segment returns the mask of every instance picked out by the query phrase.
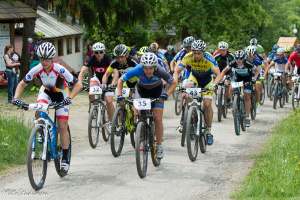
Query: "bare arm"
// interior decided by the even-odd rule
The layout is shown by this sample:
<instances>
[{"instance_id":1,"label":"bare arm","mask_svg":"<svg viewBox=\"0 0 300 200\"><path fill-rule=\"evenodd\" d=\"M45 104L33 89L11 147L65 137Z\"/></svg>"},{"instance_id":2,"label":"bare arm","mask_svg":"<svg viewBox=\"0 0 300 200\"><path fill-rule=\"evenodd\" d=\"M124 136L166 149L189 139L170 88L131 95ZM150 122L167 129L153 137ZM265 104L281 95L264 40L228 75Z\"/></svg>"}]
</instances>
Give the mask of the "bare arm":
<instances>
[{"instance_id":1,"label":"bare arm","mask_svg":"<svg viewBox=\"0 0 300 200\"><path fill-rule=\"evenodd\" d=\"M70 95L71 100L72 99L76 96L77 96L77 95L81 90L83 86L82 87L82 82L81 81L77 81L77 82L74 86L72 91Z\"/></svg>"},{"instance_id":2,"label":"bare arm","mask_svg":"<svg viewBox=\"0 0 300 200\"><path fill-rule=\"evenodd\" d=\"M113 76L112 85L116 85L118 82L119 77L119 73L117 69L114 69L113 74Z\"/></svg>"},{"instance_id":3,"label":"bare arm","mask_svg":"<svg viewBox=\"0 0 300 200\"><path fill-rule=\"evenodd\" d=\"M170 68L171 72L174 72L176 65L176 63L173 59L170 63Z\"/></svg>"},{"instance_id":4,"label":"bare arm","mask_svg":"<svg viewBox=\"0 0 300 200\"><path fill-rule=\"evenodd\" d=\"M89 68L85 66L82 66L81 70L78 76L78 79L81 83L83 80L83 76L84 78L85 73L87 73Z\"/></svg>"},{"instance_id":5,"label":"bare arm","mask_svg":"<svg viewBox=\"0 0 300 200\"><path fill-rule=\"evenodd\" d=\"M27 85L22 79L18 85L16 89L14 98L17 99L19 99L23 93L24 89L25 89Z\"/></svg>"},{"instance_id":6,"label":"bare arm","mask_svg":"<svg viewBox=\"0 0 300 200\"><path fill-rule=\"evenodd\" d=\"M168 96L172 95L175 90L177 85L177 81L174 79L167 92Z\"/></svg>"},{"instance_id":7,"label":"bare arm","mask_svg":"<svg viewBox=\"0 0 300 200\"><path fill-rule=\"evenodd\" d=\"M103 76L102 79L102 84L107 84L108 78L111 74L108 70L107 70Z\"/></svg>"},{"instance_id":8,"label":"bare arm","mask_svg":"<svg viewBox=\"0 0 300 200\"><path fill-rule=\"evenodd\" d=\"M217 67L212 67L212 70L213 72L216 76L216 78L214 82L216 84L218 84L221 79L222 79L221 76L220 69Z\"/></svg>"},{"instance_id":9,"label":"bare arm","mask_svg":"<svg viewBox=\"0 0 300 200\"><path fill-rule=\"evenodd\" d=\"M214 82L216 83L214 84L217 84L223 79L225 75L229 70L229 68L227 67L220 73L219 74L216 78Z\"/></svg>"},{"instance_id":10,"label":"bare arm","mask_svg":"<svg viewBox=\"0 0 300 200\"><path fill-rule=\"evenodd\" d=\"M122 96L123 82L122 78L121 80L120 78L117 83L117 96Z\"/></svg>"}]
</instances>

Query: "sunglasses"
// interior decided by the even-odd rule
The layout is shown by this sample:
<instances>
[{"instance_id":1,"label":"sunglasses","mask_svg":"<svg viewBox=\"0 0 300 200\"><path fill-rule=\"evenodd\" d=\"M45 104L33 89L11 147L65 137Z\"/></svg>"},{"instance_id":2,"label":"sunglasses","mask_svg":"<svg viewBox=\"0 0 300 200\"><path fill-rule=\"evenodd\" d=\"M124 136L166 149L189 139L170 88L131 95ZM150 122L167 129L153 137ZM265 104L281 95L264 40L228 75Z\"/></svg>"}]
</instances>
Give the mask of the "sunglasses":
<instances>
[{"instance_id":1,"label":"sunglasses","mask_svg":"<svg viewBox=\"0 0 300 200\"><path fill-rule=\"evenodd\" d=\"M105 52L103 51L96 51L93 53L98 54L103 54Z\"/></svg>"}]
</instances>

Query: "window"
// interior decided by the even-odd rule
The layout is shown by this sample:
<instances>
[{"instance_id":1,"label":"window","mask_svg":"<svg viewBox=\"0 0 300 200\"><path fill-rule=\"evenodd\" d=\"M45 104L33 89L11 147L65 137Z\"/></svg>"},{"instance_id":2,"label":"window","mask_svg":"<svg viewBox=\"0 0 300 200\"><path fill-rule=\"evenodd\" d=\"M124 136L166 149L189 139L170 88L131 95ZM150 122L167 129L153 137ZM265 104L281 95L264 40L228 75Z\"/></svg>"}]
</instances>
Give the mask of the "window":
<instances>
[{"instance_id":1,"label":"window","mask_svg":"<svg viewBox=\"0 0 300 200\"><path fill-rule=\"evenodd\" d=\"M80 41L80 36L77 36L75 39L75 52L80 52L80 43L81 39Z\"/></svg>"},{"instance_id":2,"label":"window","mask_svg":"<svg viewBox=\"0 0 300 200\"><path fill-rule=\"evenodd\" d=\"M64 53L63 44L63 39L58 39L58 56L62 56L64 55L63 51Z\"/></svg>"},{"instance_id":3,"label":"window","mask_svg":"<svg viewBox=\"0 0 300 200\"><path fill-rule=\"evenodd\" d=\"M72 54L72 38L67 38L67 54Z\"/></svg>"}]
</instances>

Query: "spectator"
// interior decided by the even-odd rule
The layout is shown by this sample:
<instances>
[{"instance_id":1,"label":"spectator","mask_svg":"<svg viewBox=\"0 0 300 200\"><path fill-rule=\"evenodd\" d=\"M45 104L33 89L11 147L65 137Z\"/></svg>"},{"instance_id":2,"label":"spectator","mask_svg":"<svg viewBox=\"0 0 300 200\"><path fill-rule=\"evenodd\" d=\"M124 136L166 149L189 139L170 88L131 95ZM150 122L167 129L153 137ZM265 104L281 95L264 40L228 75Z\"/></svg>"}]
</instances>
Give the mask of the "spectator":
<instances>
[{"instance_id":1,"label":"spectator","mask_svg":"<svg viewBox=\"0 0 300 200\"><path fill-rule=\"evenodd\" d=\"M87 50L85 58L84 65L86 66L92 57L93 56L92 45L90 44L87 45Z\"/></svg>"},{"instance_id":2,"label":"spectator","mask_svg":"<svg viewBox=\"0 0 300 200\"><path fill-rule=\"evenodd\" d=\"M18 62L14 62L12 59L11 55L14 51L13 47L10 45L6 45L4 51L4 55L3 57L5 62L6 68L5 72L7 77L8 83L8 103L11 103L13 96L14 96L17 85L18 84L17 75L16 71L17 71L20 65L20 63Z\"/></svg>"}]
</instances>

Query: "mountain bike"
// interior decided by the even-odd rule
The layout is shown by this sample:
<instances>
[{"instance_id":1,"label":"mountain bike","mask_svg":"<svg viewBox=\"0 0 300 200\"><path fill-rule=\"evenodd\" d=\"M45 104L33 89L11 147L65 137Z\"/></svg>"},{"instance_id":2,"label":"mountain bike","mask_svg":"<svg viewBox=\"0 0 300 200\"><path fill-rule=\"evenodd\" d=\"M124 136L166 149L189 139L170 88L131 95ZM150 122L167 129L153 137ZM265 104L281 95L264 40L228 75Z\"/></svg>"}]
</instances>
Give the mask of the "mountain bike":
<instances>
[{"instance_id":1,"label":"mountain bike","mask_svg":"<svg viewBox=\"0 0 300 200\"><path fill-rule=\"evenodd\" d=\"M34 122L34 126L31 132L30 137L28 141L27 152L27 167L28 175L30 183L34 190L40 190L44 185L47 173L47 166L49 161L54 160L55 168L57 173L61 178L67 175L68 171L63 170L61 169L62 149L62 139L58 131L58 126L56 122L56 116L53 121L49 116L49 109L54 109L56 110L63 107L62 103L55 103L48 105L36 103L30 104L23 103L20 107L25 110L31 110L36 111L36 118ZM69 141L68 156L68 161L71 162L71 134L68 126Z\"/></svg>"}]
</instances>

